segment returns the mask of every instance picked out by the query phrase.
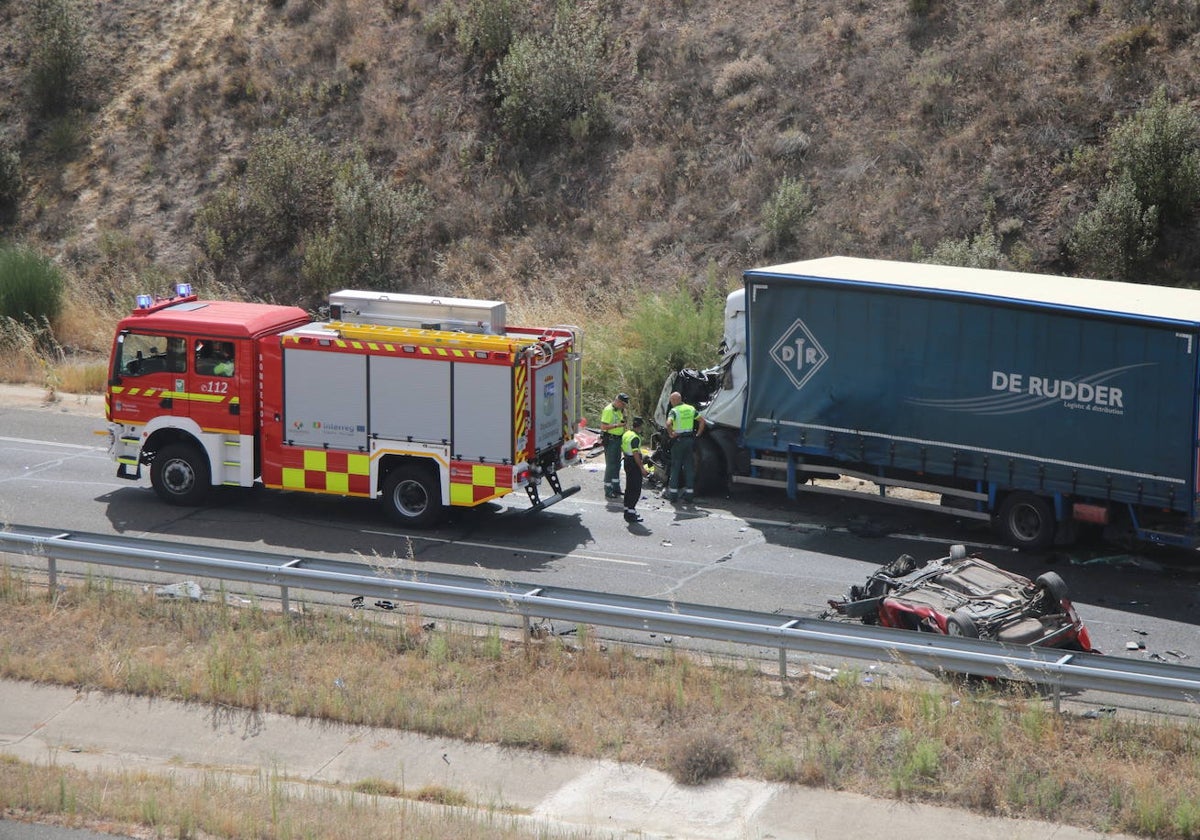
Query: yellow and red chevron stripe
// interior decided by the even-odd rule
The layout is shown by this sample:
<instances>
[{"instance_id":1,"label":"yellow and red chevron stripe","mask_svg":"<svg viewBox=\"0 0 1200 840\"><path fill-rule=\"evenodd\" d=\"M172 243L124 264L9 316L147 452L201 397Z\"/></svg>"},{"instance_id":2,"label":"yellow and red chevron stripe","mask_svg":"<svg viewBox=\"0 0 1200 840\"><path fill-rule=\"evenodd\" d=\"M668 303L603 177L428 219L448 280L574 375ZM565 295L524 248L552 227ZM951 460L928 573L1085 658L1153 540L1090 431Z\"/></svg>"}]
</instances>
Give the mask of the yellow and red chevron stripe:
<instances>
[{"instance_id":1,"label":"yellow and red chevron stripe","mask_svg":"<svg viewBox=\"0 0 1200 840\"><path fill-rule=\"evenodd\" d=\"M529 410L528 385L528 364L522 363L514 367L514 388L513 411L514 444L513 449L518 458L527 453L520 448L523 440L527 450L529 443L528 439L530 418Z\"/></svg>"}]
</instances>

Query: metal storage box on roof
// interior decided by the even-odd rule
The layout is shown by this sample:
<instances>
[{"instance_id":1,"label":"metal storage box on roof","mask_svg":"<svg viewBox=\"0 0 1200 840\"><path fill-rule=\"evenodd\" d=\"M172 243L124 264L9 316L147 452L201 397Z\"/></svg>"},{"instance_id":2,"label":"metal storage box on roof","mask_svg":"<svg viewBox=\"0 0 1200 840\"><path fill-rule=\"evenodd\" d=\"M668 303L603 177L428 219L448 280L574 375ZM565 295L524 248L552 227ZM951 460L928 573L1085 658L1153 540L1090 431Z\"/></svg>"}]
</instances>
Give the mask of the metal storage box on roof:
<instances>
[{"instance_id":1,"label":"metal storage box on roof","mask_svg":"<svg viewBox=\"0 0 1200 840\"><path fill-rule=\"evenodd\" d=\"M451 330L499 335L506 331L506 308L504 302L485 300L348 290L344 290L329 295L331 320L367 324L426 329Z\"/></svg>"}]
</instances>

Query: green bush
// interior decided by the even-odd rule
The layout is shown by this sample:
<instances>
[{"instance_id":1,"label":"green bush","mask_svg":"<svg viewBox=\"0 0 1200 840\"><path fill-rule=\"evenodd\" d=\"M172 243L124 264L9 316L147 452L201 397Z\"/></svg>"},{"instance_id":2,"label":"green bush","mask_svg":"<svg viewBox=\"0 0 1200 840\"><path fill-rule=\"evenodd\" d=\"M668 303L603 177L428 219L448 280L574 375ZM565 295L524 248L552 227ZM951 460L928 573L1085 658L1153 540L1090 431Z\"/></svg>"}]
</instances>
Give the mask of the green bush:
<instances>
[{"instance_id":1,"label":"green bush","mask_svg":"<svg viewBox=\"0 0 1200 840\"><path fill-rule=\"evenodd\" d=\"M265 250L278 254L289 252L298 245L304 233L324 227L329 217L335 173L334 162L325 146L309 135L286 129L276 129L260 133L254 143L240 187L244 213L248 215L256 244Z\"/></svg>"},{"instance_id":2,"label":"green bush","mask_svg":"<svg viewBox=\"0 0 1200 840\"><path fill-rule=\"evenodd\" d=\"M486 64L493 64L506 55L515 35L528 27L531 17L528 0L471 0L457 20L456 39L460 49L467 55L482 59Z\"/></svg>"},{"instance_id":3,"label":"green bush","mask_svg":"<svg viewBox=\"0 0 1200 840\"><path fill-rule=\"evenodd\" d=\"M71 0L31 0L27 10L25 38L30 50L26 73L29 88L36 110L44 115L61 114L77 104L82 95L81 86L84 81L88 59L86 34L82 16Z\"/></svg>"},{"instance_id":4,"label":"green bush","mask_svg":"<svg viewBox=\"0 0 1200 840\"><path fill-rule=\"evenodd\" d=\"M560 12L549 35L529 34L516 37L490 77L497 91L501 123L512 138L532 144L564 137L568 127L586 124L593 133L602 130L609 120L606 113L608 74L605 58L605 27L601 22L569 10ZM586 115L588 119L581 123L578 118Z\"/></svg>"},{"instance_id":5,"label":"green bush","mask_svg":"<svg viewBox=\"0 0 1200 840\"><path fill-rule=\"evenodd\" d=\"M7 246L0 246L0 316L20 322L30 322L37 324L52 322L61 313L64 288L64 280L60 270L47 259L26 248Z\"/></svg>"},{"instance_id":6,"label":"green bush","mask_svg":"<svg viewBox=\"0 0 1200 840\"><path fill-rule=\"evenodd\" d=\"M23 182L19 152L5 143L0 143L0 223L12 222L17 218L23 191Z\"/></svg>"},{"instance_id":7,"label":"green bush","mask_svg":"<svg viewBox=\"0 0 1200 840\"><path fill-rule=\"evenodd\" d=\"M584 367L583 399L586 417L598 417L601 408L619 391L629 392L633 413L650 415L657 403L668 374L683 368L706 368L719 361L718 348L722 338L727 285L710 265L704 285L697 290L682 282L668 293L647 293L630 302L624 322L610 325L604 335L591 339Z\"/></svg>"},{"instance_id":8,"label":"green bush","mask_svg":"<svg viewBox=\"0 0 1200 840\"><path fill-rule=\"evenodd\" d=\"M218 192L198 213L196 230L200 246L219 272L234 266L242 259L269 260L282 267L290 279L301 264L307 238L328 229L332 212L333 186L336 176L336 163L324 146L312 137L290 129L274 129L261 132L254 139L244 172L238 180ZM270 294L295 290L270 288L271 280L267 272L258 275L247 283L250 294Z\"/></svg>"},{"instance_id":9,"label":"green bush","mask_svg":"<svg viewBox=\"0 0 1200 840\"><path fill-rule=\"evenodd\" d=\"M428 192L422 186L401 191L377 178L360 155L339 167L333 187L331 220L327 230L314 232L305 236L303 271L305 293L319 299L335 287L348 286L375 288L395 287L394 278L408 240L424 220L429 202Z\"/></svg>"},{"instance_id":10,"label":"green bush","mask_svg":"<svg viewBox=\"0 0 1200 840\"><path fill-rule=\"evenodd\" d=\"M764 206L762 212L762 223L767 239L767 249L776 252L795 244L798 240L802 225L813 209L813 202L810 188L804 179L785 176L779 183L774 193Z\"/></svg>"},{"instance_id":11,"label":"green bush","mask_svg":"<svg viewBox=\"0 0 1200 840\"><path fill-rule=\"evenodd\" d=\"M1001 242L992 226L987 226L974 236L967 236L959 240L945 240L937 244L928 255L917 254L919 261L929 263L953 266L996 269L1006 267L1006 261L1001 249Z\"/></svg>"},{"instance_id":12,"label":"green bush","mask_svg":"<svg viewBox=\"0 0 1200 840\"><path fill-rule=\"evenodd\" d=\"M1083 273L1101 278L1121 280L1133 279L1137 269L1153 252L1158 242L1159 216L1157 206L1145 207L1138 198L1136 188L1131 178L1127 176L1100 191L1096 205L1077 220L1067 240L1068 251Z\"/></svg>"},{"instance_id":13,"label":"green bush","mask_svg":"<svg viewBox=\"0 0 1200 840\"><path fill-rule=\"evenodd\" d=\"M1126 176L1131 180L1136 198L1144 208L1158 207L1160 223L1175 224L1190 218L1200 200L1200 122L1189 104L1172 105L1168 103L1165 89L1160 87L1151 98L1149 104L1116 128L1108 140L1113 171L1117 179Z\"/></svg>"}]
</instances>

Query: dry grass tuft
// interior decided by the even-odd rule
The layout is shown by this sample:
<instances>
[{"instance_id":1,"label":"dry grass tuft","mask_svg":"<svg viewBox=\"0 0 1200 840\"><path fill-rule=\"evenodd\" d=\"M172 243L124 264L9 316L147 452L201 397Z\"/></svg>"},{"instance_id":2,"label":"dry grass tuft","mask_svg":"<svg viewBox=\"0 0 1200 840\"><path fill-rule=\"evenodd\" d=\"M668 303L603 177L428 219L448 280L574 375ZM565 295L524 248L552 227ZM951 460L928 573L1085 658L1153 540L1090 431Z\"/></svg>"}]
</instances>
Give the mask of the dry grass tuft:
<instances>
[{"instance_id":1,"label":"dry grass tuft","mask_svg":"<svg viewBox=\"0 0 1200 840\"><path fill-rule=\"evenodd\" d=\"M730 745L713 736L701 734L684 738L670 750L672 754L668 770L675 780L686 785L699 785L711 780L725 776L735 769L736 753Z\"/></svg>"}]
</instances>

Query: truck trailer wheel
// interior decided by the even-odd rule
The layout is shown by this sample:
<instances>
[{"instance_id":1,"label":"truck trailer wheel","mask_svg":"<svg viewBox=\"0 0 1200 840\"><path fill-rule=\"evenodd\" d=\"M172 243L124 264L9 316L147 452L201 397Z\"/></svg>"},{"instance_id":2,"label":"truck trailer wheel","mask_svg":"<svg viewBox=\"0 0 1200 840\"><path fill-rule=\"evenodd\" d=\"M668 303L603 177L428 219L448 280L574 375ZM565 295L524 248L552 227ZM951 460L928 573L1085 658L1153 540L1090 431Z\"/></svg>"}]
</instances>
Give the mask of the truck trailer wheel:
<instances>
[{"instance_id":1,"label":"truck trailer wheel","mask_svg":"<svg viewBox=\"0 0 1200 840\"><path fill-rule=\"evenodd\" d=\"M728 479L724 454L719 445L711 435L703 435L696 441L695 454L696 461L695 482L695 490L700 496L725 495L728 488Z\"/></svg>"},{"instance_id":2,"label":"truck trailer wheel","mask_svg":"<svg viewBox=\"0 0 1200 840\"><path fill-rule=\"evenodd\" d=\"M385 478L381 499L390 518L398 524L414 527L425 527L433 524L440 518L442 511L439 482L429 468L414 464L406 464L393 469Z\"/></svg>"},{"instance_id":3,"label":"truck trailer wheel","mask_svg":"<svg viewBox=\"0 0 1200 840\"><path fill-rule=\"evenodd\" d=\"M1021 549L1029 550L1045 548L1053 542L1056 524L1052 507L1046 499L1027 492L1015 492L1006 497L1000 508L997 523L1001 534L1013 545Z\"/></svg>"},{"instance_id":4,"label":"truck trailer wheel","mask_svg":"<svg viewBox=\"0 0 1200 840\"><path fill-rule=\"evenodd\" d=\"M156 453L151 463L150 477L153 488L159 497L169 504L194 506L202 503L211 488L210 469L206 455L195 445L184 443L174 443L166 446Z\"/></svg>"}]
</instances>

